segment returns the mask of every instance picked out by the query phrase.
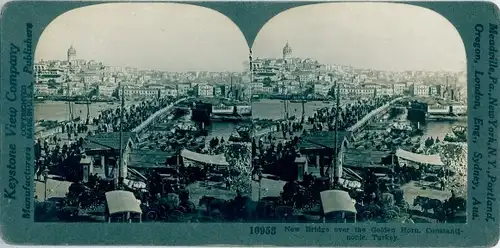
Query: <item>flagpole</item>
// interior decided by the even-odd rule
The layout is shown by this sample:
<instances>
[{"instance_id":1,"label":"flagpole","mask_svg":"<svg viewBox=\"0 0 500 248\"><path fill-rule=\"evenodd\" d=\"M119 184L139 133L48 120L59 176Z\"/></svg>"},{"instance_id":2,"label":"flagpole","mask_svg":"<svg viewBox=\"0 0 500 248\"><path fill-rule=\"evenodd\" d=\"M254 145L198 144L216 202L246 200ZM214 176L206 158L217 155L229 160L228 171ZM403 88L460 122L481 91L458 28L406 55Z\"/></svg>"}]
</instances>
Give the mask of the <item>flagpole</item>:
<instances>
[{"instance_id":1,"label":"flagpole","mask_svg":"<svg viewBox=\"0 0 500 248\"><path fill-rule=\"evenodd\" d=\"M118 185L122 185L120 184L123 183L123 179L124 179L122 174L123 164L123 124L124 118L123 120L124 112L124 89L120 81L119 83L119 90L121 91L120 95L121 95L120 117L119 136L119 137L120 157L118 169ZM116 76L115 79L116 81Z\"/></svg>"},{"instance_id":2,"label":"flagpole","mask_svg":"<svg viewBox=\"0 0 500 248\"><path fill-rule=\"evenodd\" d=\"M339 86L337 82L335 83L336 89L336 103L335 122L335 126L334 147L334 158L333 179L333 185L335 189L338 185L340 172L338 170L338 142L338 122L340 107L339 90Z\"/></svg>"},{"instance_id":3,"label":"flagpole","mask_svg":"<svg viewBox=\"0 0 500 248\"><path fill-rule=\"evenodd\" d=\"M262 184L261 186L262 180L262 169L259 164L258 173L258 178L259 182L258 187L258 200L259 202L261 198ZM250 87L253 82L253 56L251 48L250 51L249 55L250 83ZM254 123L252 120L252 134L253 132L252 138L255 139L255 128L253 127ZM253 95L252 88L250 88L250 101L251 101ZM251 154L251 161L255 161L254 160L253 158L254 154ZM253 180L253 174L252 176L252 182Z\"/></svg>"}]
</instances>

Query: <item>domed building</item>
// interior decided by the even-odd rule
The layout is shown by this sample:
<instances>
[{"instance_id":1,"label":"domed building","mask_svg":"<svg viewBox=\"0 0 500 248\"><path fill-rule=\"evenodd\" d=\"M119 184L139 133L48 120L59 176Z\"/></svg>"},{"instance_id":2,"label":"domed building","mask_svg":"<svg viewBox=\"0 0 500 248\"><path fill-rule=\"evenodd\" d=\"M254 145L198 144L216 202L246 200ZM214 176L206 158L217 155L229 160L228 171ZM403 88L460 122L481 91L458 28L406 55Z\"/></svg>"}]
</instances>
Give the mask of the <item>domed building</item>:
<instances>
[{"instance_id":1,"label":"domed building","mask_svg":"<svg viewBox=\"0 0 500 248\"><path fill-rule=\"evenodd\" d=\"M291 59L292 55L292 49L289 44L288 42L287 42L283 49L283 60L287 61L287 62Z\"/></svg>"},{"instance_id":2,"label":"domed building","mask_svg":"<svg viewBox=\"0 0 500 248\"><path fill-rule=\"evenodd\" d=\"M67 59L69 63L70 61L70 63L75 61L76 57L76 49L72 46L71 45L67 52Z\"/></svg>"}]
</instances>

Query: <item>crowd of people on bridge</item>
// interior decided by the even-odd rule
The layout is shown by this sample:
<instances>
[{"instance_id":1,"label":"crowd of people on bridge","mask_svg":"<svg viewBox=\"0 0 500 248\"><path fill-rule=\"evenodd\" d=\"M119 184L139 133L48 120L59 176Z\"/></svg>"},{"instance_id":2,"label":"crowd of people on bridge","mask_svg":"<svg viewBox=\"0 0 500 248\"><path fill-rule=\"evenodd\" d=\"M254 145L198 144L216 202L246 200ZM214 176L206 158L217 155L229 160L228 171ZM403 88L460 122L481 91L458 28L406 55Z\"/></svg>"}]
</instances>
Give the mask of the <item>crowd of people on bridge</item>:
<instances>
[{"instance_id":1,"label":"crowd of people on bridge","mask_svg":"<svg viewBox=\"0 0 500 248\"><path fill-rule=\"evenodd\" d=\"M171 98L158 98L160 99L148 100L144 101L139 104L135 105L131 105L128 109L124 107L123 122L123 126L122 124L123 131L127 132L131 131L138 126L156 112L174 102L177 99ZM111 132L116 131L120 129L120 124L122 116L120 112L121 112L121 107L117 107L116 109L110 109L102 111L100 115L93 119L92 123L97 126L97 132Z\"/></svg>"},{"instance_id":2,"label":"crowd of people on bridge","mask_svg":"<svg viewBox=\"0 0 500 248\"><path fill-rule=\"evenodd\" d=\"M345 130L352 126L360 120L369 113L389 102L389 101L394 99L394 97L385 96L381 96L374 99L369 99L359 100L352 104L348 104L343 106L339 106L338 111L336 107L328 108L324 108L319 110L312 116L308 118L308 123L313 126L312 130L317 131L333 131L335 128L335 118L338 117L337 129L341 131Z\"/></svg>"}]
</instances>

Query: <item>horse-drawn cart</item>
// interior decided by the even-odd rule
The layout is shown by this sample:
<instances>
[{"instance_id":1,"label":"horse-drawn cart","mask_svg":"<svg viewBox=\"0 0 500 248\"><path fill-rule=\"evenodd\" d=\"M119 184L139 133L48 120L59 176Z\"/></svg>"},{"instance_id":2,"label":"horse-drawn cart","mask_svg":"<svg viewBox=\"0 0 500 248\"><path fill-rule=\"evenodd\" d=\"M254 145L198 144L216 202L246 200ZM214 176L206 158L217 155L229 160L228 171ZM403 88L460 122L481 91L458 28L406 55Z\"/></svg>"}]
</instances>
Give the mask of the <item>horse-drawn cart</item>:
<instances>
[{"instance_id":1,"label":"horse-drawn cart","mask_svg":"<svg viewBox=\"0 0 500 248\"><path fill-rule=\"evenodd\" d=\"M189 201L189 192L180 191L175 193L170 193L163 197L159 196L152 201L147 203L146 207L146 220L151 221L155 221L160 219L165 220L172 222L180 222L184 220L184 214L196 211L195 210L195 205Z\"/></svg>"},{"instance_id":2,"label":"horse-drawn cart","mask_svg":"<svg viewBox=\"0 0 500 248\"><path fill-rule=\"evenodd\" d=\"M355 202L350 196L348 192L341 190L327 190L320 193L321 197L321 201L323 213L323 222L336 222L340 221L343 222L347 222L352 215L352 221L356 222L357 209L355 207Z\"/></svg>"},{"instance_id":3,"label":"horse-drawn cart","mask_svg":"<svg viewBox=\"0 0 500 248\"><path fill-rule=\"evenodd\" d=\"M108 222L118 221L121 222L132 222L137 219L140 223L142 219L142 211L139 202L132 192L120 190L114 190L106 193L106 201L108 218Z\"/></svg>"},{"instance_id":4,"label":"horse-drawn cart","mask_svg":"<svg viewBox=\"0 0 500 248\"><path fill-rule=\"evenodd\" d=\"M385 222L399 218L404 217L408 215L409 205L404 199L402 192L399 190L395 190L390 193L382 193L380 196L379 202L375 202L371 204L363 206L359 205L357 206L358 210L361 214L361 219L368 221L376 221L376 220Z\"/></svg>"}]
</instances>

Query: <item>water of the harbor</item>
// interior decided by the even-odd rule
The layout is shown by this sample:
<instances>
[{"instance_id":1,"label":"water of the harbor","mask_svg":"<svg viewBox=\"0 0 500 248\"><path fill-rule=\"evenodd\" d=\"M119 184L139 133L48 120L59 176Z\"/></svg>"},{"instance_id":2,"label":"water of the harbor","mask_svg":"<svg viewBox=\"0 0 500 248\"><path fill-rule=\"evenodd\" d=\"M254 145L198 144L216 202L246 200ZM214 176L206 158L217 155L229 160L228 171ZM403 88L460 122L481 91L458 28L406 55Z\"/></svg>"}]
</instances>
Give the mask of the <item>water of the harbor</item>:
<instances>
[{"instance_id":1,"label":"water of the harbor","mask_svg":"<svg viewBox=\"0 0 500 248\"><path fill-rule=\"evenodd\" d=\"M432 137L434 140L436 137L440 139L438 140L443 140L445 137L447 133L451 133L454 126L463 126L467 127L467 120L458 120L454 121L428 121L422 128L424 132L422 137L422 141L425 141L428 137Z\"/></svg>"},{"instance_id":2,"label":"water of the harbor","mask_svg":"<svg viewBox=\"0 0 500 248\"><path fill-rule=\"evenodd\" d=\"M69 106L67 102L59 101L45 101L43 102L36 102L34 105L34 117L35 121L44 120L64 121L69 120L70 116L69 110ZM111 103L100 102L96 103L91 103L89 106L90 118L97 117L100 113L100 111L108 109L115 109L119 107L119 103ZM85 119L87 116L87 104L76 104L72 103L73 114L74 118L80 117L81 119ZM135 102L129 101L124 104L127 106L138 103L140 102L134 101Z\"/></svg>"},{"instance_id":3,"label":"water of the harbor","mask_svg":"<svg viewBox=\"0 0 500 248\"><path fill-rule=\"evenodd\" d=\"M261 99L261 100L252 102L252 117L260 119L271 119L276 120L285 118L284 104L281 100ZM234 131L237 126L242 124L241 123L221 122L214 122L208 127L209 131L209 137L223 137L226 141ZM313 115L315 110L326 107L332 107L334 103L327 103L319 101L312 101L304 104L304 111L306 116L310 116ZM292 103L288 102L288 113L289 117L296 116L296 118L300 118L302 114L302 103Z\"/></svg>"},{"instance_id":4,"label":"water of the harbor","mask_svg":"<svg viewBox=\"0 0 500 248\"><path fill-rule=\"evenodd\" d=\"M285 118L285 106L283 101L278 100L264 99L260 99L262 100L252 102L252 117L258 119L269 119L276 120ZM326 107L332 108L335 104L335 102L309 101L311 102L304 103L304 110L305 116L312 116L316 110ZM288 116L290 117L294 116L298 118L302 116L302 103L288 102ZM341 105L346 103L342 101Z\"/></svg>"},{"instance_id":5,"label":"water of the harbor","mask_svg":"<svg viewBox=\"0 0 500 248\"><path fill-rule=\"evenodd\" d=\"M52 120L63 121L69 119L69 108L67 102L49 101L35 103L35 120ZM284 104L281 100L260 99L262 100L252 102L252 117L260 119L272 119L274 120L285 118L285 111ZM461 121L430 121L423 126L424 132L423 139L430 137L437 138L443 140L447 133L451 132L452 127L458 125L467 126L466 120ZM213 122L208 128L210 137L223 137L226 141L240 123L222 122ZM304 104L305 116L312 116L317 109L327 107L332 108L336 102L330 102L312 101ZM97 117L102 110L113 108L114 109L118 107L119 103L90 103L89 108L91 117ZM288 105L288 115L300 118L302 114L302 104L289 102ZM85 120L87 114L87 108L86 104L73 104L73 113L74 117L80 117ZM126 102L126 105L136 104L139 102ZM341 102L341 105L350 103L348 102Z\"/></svg>"},{"instance_id":6,"label":"water of the harbor","mask_svg":"<svg viewBox=\"0 0 500 248\"><path fill-rule=\"evenodd\" d=\"M253 118L267 119L271 119L275 120L284 118L285 114L285 109L283 101L264 99L263 100L252 102L252 114ZM451 133L454 126L467 126L467 120L456 120L454 121L429 121L421 127L424 132L422 138L423 142L429 137L437 138L443 140L447 133ZM305 116L312 116L316 110L321 108L328 107L330 108L335 106L335 101L328 102L316 101L311 101L304 104ZM288 103L288 112L289 116L296 116L298 119L302 114L302 103ZM351 104L353 101L342 100L339 105ZM406 115L404 115L404 119L406 119Z\"/></svg>"}]
</instances>

